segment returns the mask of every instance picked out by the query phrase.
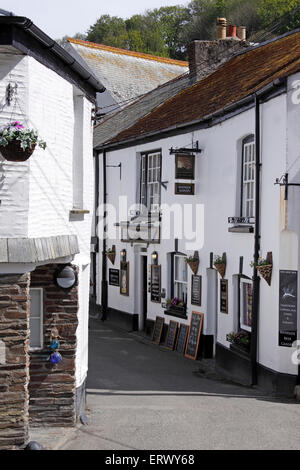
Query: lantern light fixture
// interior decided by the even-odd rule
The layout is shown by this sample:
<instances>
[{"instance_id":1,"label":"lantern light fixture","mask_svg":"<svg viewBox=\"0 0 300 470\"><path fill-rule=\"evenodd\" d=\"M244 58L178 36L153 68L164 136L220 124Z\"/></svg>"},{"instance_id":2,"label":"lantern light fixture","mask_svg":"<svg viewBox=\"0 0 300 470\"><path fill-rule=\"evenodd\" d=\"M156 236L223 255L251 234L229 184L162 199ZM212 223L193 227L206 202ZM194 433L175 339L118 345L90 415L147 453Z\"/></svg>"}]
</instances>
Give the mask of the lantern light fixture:
<instances>
[{"instance_id":1,"label":"lantern light fixture","mask_svg":"<svg viewBox=\"0 0 300 470\"><path fill-rule=\"evenodd\" d=\"M155 250L154 253L153 251L151 255L153 263L153 264L157 264L158 262L158 254Z\"/></svg>"},{"instance_id":2,"label":"lantern light fixture","mask_svg":"<svg viewBox=\"0 0 300 470\"><path fill-rule=\"evenodd\" d=\"M54 276L55 281L58 286L63 289L69 289L73 288L77 281L77 275L76 271L72 266L68 265L57 271L56 272Z\"/></svg>"},{"instance_id":3,"label":"lantern light fixture","mask_svg":"<svg viewBox=\"0 0 300 470\"><path fill-rule=\"evenodd\" d=\"M124 262L126 262L126 249L122 249L120 253L121 257L121 261Z\"/></svg>"}]
</instances>

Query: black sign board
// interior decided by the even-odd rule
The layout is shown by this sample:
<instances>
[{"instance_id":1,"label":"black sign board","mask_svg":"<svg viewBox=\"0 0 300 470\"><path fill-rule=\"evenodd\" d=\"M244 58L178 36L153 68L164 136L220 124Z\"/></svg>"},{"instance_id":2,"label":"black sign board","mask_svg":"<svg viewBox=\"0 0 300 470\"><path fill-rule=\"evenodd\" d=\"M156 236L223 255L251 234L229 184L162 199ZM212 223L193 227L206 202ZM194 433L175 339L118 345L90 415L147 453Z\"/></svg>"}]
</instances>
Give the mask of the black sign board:
<instances>
[{"instance_id":1,"label":"black sign board","mask_svg":"<svg viewBox=\"0 0 300 470\"><path fill-rule=\"evenodd\" d=\"M150 293L151 293L150 297L152 302L160 303L161 299L161 266L159 265L151 265L151 284Z\"/></svg>"},{"instance_id":2,"label":"black sign board","mask_svg":"<svg viewBox=\"0 0 300 470\"><path fill-rule=\"evenodd\" d=\"M288 347L292 347L293 342L297 339L297 277L298 271L280 270L279 289L279 346Z\"/></svg>"},{"instance_id":3,"label":"black sign board","mask_svg":"<svg viewBox=\"0 0 300 470\"><path fill-rule=\"evenodd\" d=\"M201 293L202 281L202 277L197 275L192 275L192 279L191 294L191 304L194 305L200 306L201 304Z\"/></svg>"},{"instance_id":4,"label":"black sign board","mask_svg":"<svg viewBox=\"0 0 300 470\"><path fill-rule=\"evenodd\" d=\"M197 359L200 337L202 329L204 314L196 312L192 312L191 321L189 331L185 354L186 357L196 360Z\"/></svg>"},{"instance_id":5,"label":"black sign board","mask_svg":"<svg viewBox=\"0 0 300 470\"><path fill-rule=\"evenodd\" d=\"M194 195L194 184L182 183L175 183L175 194L178 195Z\"/></svg>"},{"instance_id":6,"label":"black sign board","mask_svg":"<svg viewBox=\"0 0 300 470\"><path fill-rule=\"evenodd\" d=\"M220 282L220 311L223 313L228 313L228 280L221 279Z\"/></svg>"},{"instance_id":7,"label":"black sign board","mask_svg":"<svg viewBox=\"0 0 300 470\"><path fill-rule=\"evenodd\" d=\"M182 324L180 324L180 327L177 339L175 350L180 353L184 353L186 345L187 336L189 328L188 325Z\"/></svg>"},{"instance_id":8,"label":"black sign board","mask_svg":"<svg viewBox=\"0 0 300 470\"><path fill-rule=\"evenodd\" d=\"M255 218L251 217L229 217L228 219L228 223L231 224L254 224L255 222Z\"/></svg>"},{"instance_id":9,"label":"black sign board","mask_svg":"<svg viewBox=\"0 0 300 470\"><path fill-rule=\"evenodd\" d=\"M164 318L160 317L156 317L156 321L155 322L153 331L152 336L152 341L157 344L159 344L160 343L163 330L164 322Z\"/></svg>"},{"instance_id":10,"label":"black sign board","mask_svg":"<svg viewBox=\"0 0 300 470\"><path fill-rule=\"evenodd\" d=\"M167 336L165 346L167 349L174 350L175 343L178 326L178 322L171 320L168 327Z\"/></svg>"},{"instance_id":11,"label":"black sign board","mask_svg":"<svg viewBox=\"0 0 300 470\"><path fill-rule=\"evenodd\" d=\"M194 180L195 176L195 155L177 154L176 153L175 160L175 179L183 179Z\"/></svg>"},{"instance_id":12,"label":"black sign board","mask_svg":"<svg viewBox=\"0 0 300 470\"><path fill-rule=\"evenodd\" d=\"M117 269L109 269L109 285L116 286L120 286L120 271Z\"/></svg>"}]
</instances>

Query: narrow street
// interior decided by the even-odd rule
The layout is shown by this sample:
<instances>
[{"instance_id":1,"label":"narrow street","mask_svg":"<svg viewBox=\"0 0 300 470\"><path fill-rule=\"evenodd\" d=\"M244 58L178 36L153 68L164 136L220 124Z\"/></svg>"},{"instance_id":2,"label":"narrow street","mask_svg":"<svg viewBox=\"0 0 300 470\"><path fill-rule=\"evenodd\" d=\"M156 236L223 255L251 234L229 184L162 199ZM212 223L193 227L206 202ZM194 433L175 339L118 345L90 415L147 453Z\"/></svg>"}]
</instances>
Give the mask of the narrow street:
<instances>
[{"instance_id":1,"label":"narrow street","mask_svg":"<svg viewBox=\"0 0 300 470\"><path fill-rule=\"evenodd\" d=\"M300 405L292 400L283 400L266 396L257 390L236 386L217 378L212 370L203 367L201 361L194 362L177 353L153 344L140 334L130 333L115 329L108 323L91 320L90 325L88 392L88 425L79 427L72 438L61 448L65 450L170 450L265 449L300 449Z\"/></svg>"}]
</instances>

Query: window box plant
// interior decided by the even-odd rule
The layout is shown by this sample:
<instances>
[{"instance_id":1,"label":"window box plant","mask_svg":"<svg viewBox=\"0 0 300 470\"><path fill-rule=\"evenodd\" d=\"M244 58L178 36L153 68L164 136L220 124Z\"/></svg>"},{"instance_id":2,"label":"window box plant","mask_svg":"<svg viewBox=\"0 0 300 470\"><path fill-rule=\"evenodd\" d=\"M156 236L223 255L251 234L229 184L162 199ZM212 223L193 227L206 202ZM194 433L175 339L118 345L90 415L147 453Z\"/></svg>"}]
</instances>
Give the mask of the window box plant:
<instances>
[{"instance_id":1,"label":"window box plant","mask_svg":"<svg viewBox=\"0 0 300 470\"><path fill-rule=\"evenodd\" d=\"M216 269L219 273L222 278L224 278L226 270L226 255L224 252L222 256L216 255L214 259L214 265Z\"/></svg>"},{"instance_id":2,"label":"window box plant","mask_svg":"<svg viewBox=\"0 0 300 470\"><path fill-rule=\"evenodd\" d=\"M231 349L241 350L242 351L248 353L250 353L251 338L251 334L245 330L241 330L237 332L232 332L227 335L227 339L231 344Z\"/></svg>"},{"instance_id":3,"label":"window box plant","mask_svg":"<svg viewBox=\"0 0 300 470\"><path fill-rule=\"evenodd\" d=\"M6 125L0 129L0 151L2 155L6 160L14 162L22 162L27 160L33 153L37 145L45 150L46 146L46 143L38 138L38 134L35 130L26 128L17 121L15 121Z\"/></svg>"},{"instance_id":4,"label":"window box plant","mask_svg":"<svg viewBox=\"0 0 300 470\"><path fill-rule=\"evenodd\" d=\"M180 299L175 297L175 298L166 300L166 306L168 311L173 311L179 313L185 314L186 310L186 306L184 302Z\"/></svg>"}]
</instances>

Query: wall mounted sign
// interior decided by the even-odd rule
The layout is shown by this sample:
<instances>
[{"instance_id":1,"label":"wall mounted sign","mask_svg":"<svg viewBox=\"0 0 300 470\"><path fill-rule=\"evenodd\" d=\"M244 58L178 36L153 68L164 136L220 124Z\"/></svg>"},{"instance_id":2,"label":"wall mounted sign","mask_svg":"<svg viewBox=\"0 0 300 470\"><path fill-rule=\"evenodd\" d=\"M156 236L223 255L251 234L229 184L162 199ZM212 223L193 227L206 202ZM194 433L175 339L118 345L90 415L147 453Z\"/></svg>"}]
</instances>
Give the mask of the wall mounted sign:
<instances>
[{"instance_id":1,"label":"wall mounted sign","mask_svg":"<svg viewBox=\"0 0 300 470\"><path fill-rule=\"evenodd\" d=\"M195 155L177 154L176 153L175 160L175 179L183 179L194 180L195 178Z\"/></svg>"},{"instance_id":2,"label":"wall mounted sign","mask_svg":"<svg viewBox=\"0 0 300 470\"><path fill-rule=\"evenodd\" d=\"M156 317L156 321L155 322L153 331L152 336L152 341L157 344L160 344L162 334L163 330L164 322L164 318L162 317Z\"/></svg>"},{"instance_id":3,"label":"wall mounted sign","mask_svg":"<svg viewBox=\"0 0 300 470\"><path fill-rule=\"evenodd\" d=\"M186 345L187 336L188 334L189 326L184 324L180 324L180 327L176 343L175 350L180 353L184 353Z\"/></svg>"},{"instance_id":4,"label":"wall mounted sign","mask_svg":"<svg viewBox=\"0 0 300 470\"><path fill-rule=\"evenodd\" d=\"M120 265L120 294L123 295L129 296L129 262L121 262Z\"/></svg>"},{"instance_id":5,"label":"wall mounted sign","mask_svg":"<svg viewBox=\"0 0 300 470\"><path fill-rule=\"evenodd\" d=\"M175 343L177 332L178 326L178 322L171 320L168 327L166 342L165 346L167 349L174 350Z\"/></svg>"},{"instance_id":6,"label":"wall mounted sign","mask_svg":"<svg viewBox=\"0 0 300 470\"><path fill-rule=\"evenodd\" d=\"M118 269L114 269L110 268L109 271L109 285L114 286L120 286L120 272Z\"/></svg>"},{"instance_id":7,"label":"wall mounted sign","mask_svg":"<svg viewBox=\"0 0 300 470\"><path fill-rule=\"evenodd\" d=\"M192 312L191 320L189 329L189 333L185 352L185 356L194 360L198 359L197 358L200 339L203 323L204 313Z\"/></svg>"},{"instance_id":8,"label":"wall mounted sign","mask_svg":"<svg viewBox=\"0 0 300 470\"><path fill-rule=\"evenodd\" d=\"M228 313L228 280L221 279L220 282L220 309L221 313Z\"/></svg>"},{"instance_id":9,"label":"wall mounted sign","mask_svg":"<svg viewBox=\"0 0 300 470\"><path fill-rule=\"evenodd\" d=\"M159 265L151 265L151 280L150 297L152 302L160 303L161 299L161 266Z\"/></svg>"},{"instance_id":10,"label":"wall mounted sign","mask_svg":"<svg viewBox=\"0 0 300 470\"><path fill-rule=\"evenodd\" d=\"M191 304L194 305L200 306L201 304L201 299L202 281L202 277L198 275L192 275L191 286Z\"/></svg>"},{"instance_id":11,"label":"wall mounted sign","mask_svg":"<svg viewBox=\"0 0 300 470\"><path fill-rule=\"evenodd\" d=\"M175 183L175 194L178 195L194 195L194 184L182 183Z\"/></svg>"},{"instance_id":12,"label":"wall mounted sign","mask_svg":"<svg viewBox=\"0 0 300 470\"><path fill-rule=\"evenodd\" d=\"M282 270L279 273L279 346L288 347L292 347L293 342L297 340L297 281L298 271Z\"/></svg>"},{"instance_id":13,"label":"wall mounted sign","mask_svg":"<svg viewBox=\"0 0 300 470\"><path fill-rule=\"evenodd\" d=\"M229 217L228 219L228 223L231 224L254 224L255 222L255 218L253 217Z\"/></svg>"}]
</instances>

